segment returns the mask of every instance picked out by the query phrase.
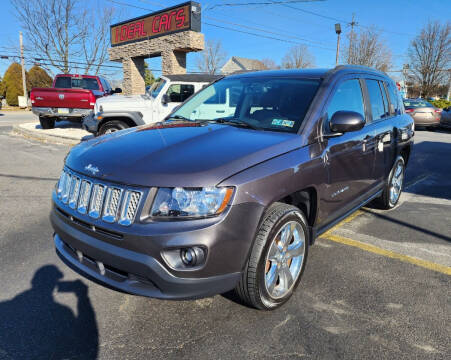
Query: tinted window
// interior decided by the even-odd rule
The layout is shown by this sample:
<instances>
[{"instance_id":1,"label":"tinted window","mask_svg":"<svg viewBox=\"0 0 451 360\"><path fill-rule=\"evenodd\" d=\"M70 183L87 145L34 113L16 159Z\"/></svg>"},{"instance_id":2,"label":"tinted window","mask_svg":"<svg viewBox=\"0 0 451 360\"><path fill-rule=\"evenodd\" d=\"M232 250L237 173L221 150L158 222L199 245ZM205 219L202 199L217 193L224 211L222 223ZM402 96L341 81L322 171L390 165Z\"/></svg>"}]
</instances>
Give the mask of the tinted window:
<instances>
[{"instance_id":1,"label":"tinted window","mask_svg":"<svg viewBox=\"0 0 451 360\"><path fill-rule=\"evenodd\" d=\"M55 88L76 88L92 90L99 90L99 86L96 78L82 78L58 77L55 82Z\"/></svg>"},{"instance_id":2,"label":"tinted window","mask_svg":"<svg viewBox=\"0 0 451 360\"><path fill-rule=\"evenodd\" d=\"M383 82L379 82L380 89L383 96L384 108L384 116L387 117L388 117L390 113L389 108L389 106L387 96L385 89L384 84Z\"/></svg>"},{"instance_id":3,"label":"tinted window","mask_svg":"<svg viewBox=\"0 0 451 360\"><path fill-rule=\"evenodd\" d=\"M398 100L399 98L397 94L397 90L393 83L388 83L387 86L390 102L393 106L393 113L390 114L395 115L400 113L399 104Z\"/></svg>"},{"instance_id":4,"label":"tinted window","mask_svg":"<svg viewBox=\"0 0 451 360\"><path fill-rule=\"evenodd\" d=\"M368 80L367 78L366 82L368 90L371 107L373 121L384 118L385 116L385 110L381 90L379 86L378 81L374 80Z\"/></svg>"},{"instance_id":5,"label":"tinted window","mask_svg":"<svg viewBox=\"0 0 451 360\"><path fill-rule=\"evenodd\" d=\"M170 98L170 102L182 102L184 101L194 93L194 85L180 84L175 84L170 86L167 92L167 94Z\"/></svg>"},{"instance_id":6,"label":"tinted window","mask_svg":"<svg viewBox=\"0 0 451 360\"><path fill-rule=\"evenodd\" d=\"M330 120L335 112L340 111L353 111L361 114L365 118L363 99L360 83L358 79L353 79L345 81L339 85L335 92L331 101L328 106L327 111L328 116L329 120Z\"/></svg>"},{"instance_id":7,"label":"tinted window","mask_svg":"<svg viewBox=\"0 0 451 360\"><path fill-rule=\"evenodd\" d=\"M262 78L244 77L238 78L224 79L214 83L201 91L180 108L174 114L193 120L202 121L221 119L246 122L256 127L275 131L294 132L298 131L321 81L308 79ZM216 99L223 93L229 94L229 104L212 104L212 99Z\"/></svg>"}]
</instances>

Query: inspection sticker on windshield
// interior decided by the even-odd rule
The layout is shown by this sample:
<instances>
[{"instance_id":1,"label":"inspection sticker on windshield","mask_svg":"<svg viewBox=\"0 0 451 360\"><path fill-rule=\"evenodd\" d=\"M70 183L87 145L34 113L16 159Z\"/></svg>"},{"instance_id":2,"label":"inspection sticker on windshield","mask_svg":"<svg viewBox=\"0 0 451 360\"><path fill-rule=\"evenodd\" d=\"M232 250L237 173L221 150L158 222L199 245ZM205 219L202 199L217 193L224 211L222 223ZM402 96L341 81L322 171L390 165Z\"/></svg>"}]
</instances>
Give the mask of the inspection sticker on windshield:
<instances>
[{"instance_id":1,"label":"inspection sticker on windshield","mask_svg":"<svg viewBox=\"0 0 451 360\"><path fill-rule=\"evenodd\" d=\"M292 128L294 125L295 121L287 120L277 119L273 119L271 124L273 125L280 126L288 127Z\"/></svg>"}]
</instances>

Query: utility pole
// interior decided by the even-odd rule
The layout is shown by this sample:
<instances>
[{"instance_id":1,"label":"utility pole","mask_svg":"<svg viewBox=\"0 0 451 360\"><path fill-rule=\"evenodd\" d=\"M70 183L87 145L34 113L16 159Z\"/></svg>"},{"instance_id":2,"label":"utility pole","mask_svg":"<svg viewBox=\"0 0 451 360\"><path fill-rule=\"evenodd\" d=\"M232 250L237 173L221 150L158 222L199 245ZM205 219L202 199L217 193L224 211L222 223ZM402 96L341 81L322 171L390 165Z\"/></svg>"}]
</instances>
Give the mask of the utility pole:
<instances>
[{"instance_id":1,"label":"utility pole","mask_svg":"<svg viewBox=\"0 0 451 360\"><path fill-rule=\"evenodd\" d=\"M447 100L449 101L451 98L451 69L448 70L449 74L449 83L448 87Z\"/></svg>"},{"instance_id":2,"label":"utility pole","mask_svg":"<svg viewBox=\"0 0 451 360\"><path fill-rule=\"evenodd\" d=\"M26 85L26 77L25 72L24 57L23 38L22 32L21 31L19 32L20 38L20 52L22 72L22 76L23 92L26 102L28 108L28 99Z\"/></svg>"},{"instance_id":3,"label":"utility pole","mask_svg":"<svg viewBox=\"0 0 451 360\"><path fill-rule=\"evenodd\" d=\"M352 57L351 59L351 55L353 51L354 26L358 25L357 24L357 22L355 22L355 13L353 13L351 23L348 25L351 25L351 29L350 36L349 44L348 63L351 63Z\"/></svg>"},{"instance_id":4,"label":"utility pole","mask_svg":"<svg viewBox=\"0 0 451 360\"><path fill-rule=\"evenodd\" d=\"M336 25L335 23L335 31L337 35L337 40L336 57L336 67L338 64L339 54L340 38L341 30L341 26L338 22Z\"/></svg>"}]
</instances>

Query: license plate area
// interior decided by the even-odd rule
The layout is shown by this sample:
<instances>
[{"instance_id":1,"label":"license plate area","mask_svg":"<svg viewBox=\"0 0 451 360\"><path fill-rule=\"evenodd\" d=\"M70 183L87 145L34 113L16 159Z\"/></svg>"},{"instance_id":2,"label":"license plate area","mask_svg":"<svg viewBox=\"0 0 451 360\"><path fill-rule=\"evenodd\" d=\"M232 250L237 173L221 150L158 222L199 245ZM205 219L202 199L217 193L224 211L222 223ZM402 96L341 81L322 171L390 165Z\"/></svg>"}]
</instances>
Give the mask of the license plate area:
<instances>
[{"instance_id":1,"label":"license plate area","mask_svg":"<svg viewBox=\"0 0 451 360\"><path fill-rule=\"evenodd\" d=\"M58 108L58 114L67 114L69 113L69 109L67 108Z\"/></svg>"}]
</instances>

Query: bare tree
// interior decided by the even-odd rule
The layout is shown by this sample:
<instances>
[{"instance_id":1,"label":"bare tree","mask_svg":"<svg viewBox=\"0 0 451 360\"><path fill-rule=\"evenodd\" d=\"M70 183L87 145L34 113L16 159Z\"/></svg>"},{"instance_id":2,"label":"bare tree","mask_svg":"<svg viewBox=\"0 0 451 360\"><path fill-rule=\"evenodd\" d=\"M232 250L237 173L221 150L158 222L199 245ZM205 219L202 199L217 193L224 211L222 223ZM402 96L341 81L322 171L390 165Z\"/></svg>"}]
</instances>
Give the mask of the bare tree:
<instances>
[{"instance_id":1,"label":"bare tree","mask_svg":"<svg viewBox=\"0 0 451 360\"><path fill-rule=\"evenodd\" d=\"M113 8L96 8L95 2L78 0L11 0L16 11L16 15L24 30L26 38L30 46L27 48L29 54L47 61L55 68L64 73L69 73L74 66L74 62L80 62L75 66L83 68L85 73L89 71L98 73L102 64L107 60L107 49L109 45L109 26L113 17Z\"/></svg>"},{"instance_id":2,"label":"bare tree","mask_svg":"<svg viewBox=\"0 0 451 360\"><path fill-rule=\"evenodd\" d=\"M215 74L219 72L220 68L223 64L227 55L225 51L222 46L222 41L208 40L207 39L204 50L198 55L197 60L197 68L202 72L211 74Z\"/></svg>"},{"instance_id":3,"label":"bare tree","mask_svg":"<svg viewBox=\"0 0 451 360\"><path fill-rule=\"evenodd\" d=\"M449 76L448 72L451 65L451 23L449 22L443 25L437 22L429 22L421 31L419 35L412 40L409 50L410 66L414 79L420 84L421 94L425 97L434 95L437 88L448 80Z\"/></svg>"},{"instance_id":4,"label":"bare tree","mask_svg":"<svg viewBox=\"0 0 451 360\"><path fill-rule=\"evenodd\" d=\"M315 60L313 56L309 53L308 48L304 45L298 45L290 48L282 60L282 68L288 69L297 68L306 68L313 67Z\"/></svg>"},{"instance_id":5,"label":"bare tree","mask_svg":"<svg viewBox=\"0 0 451 360\"><path fill-rule=\"evenodd\" d=\"M380 36L378 32L373 28L368 28L356 34L356 33L352 31L348 35L348 43L343 50L344 58L344 62L348 64L361 65L372 67L382 71L387 71L391 66L391 51Z\"/></svg>"},{"instance_id":6,"label":"bare tree","mask_svg":"<svg viewBox=\"0 0 451 360\"><path fill-rule=\"evenodd\" d=\"M265 69L272 70L276 69L280 69L280 66L276 64L276 63L273 59L267 58L265 58L260 61L264 64Z\"/></svg>"}]
</instances>

